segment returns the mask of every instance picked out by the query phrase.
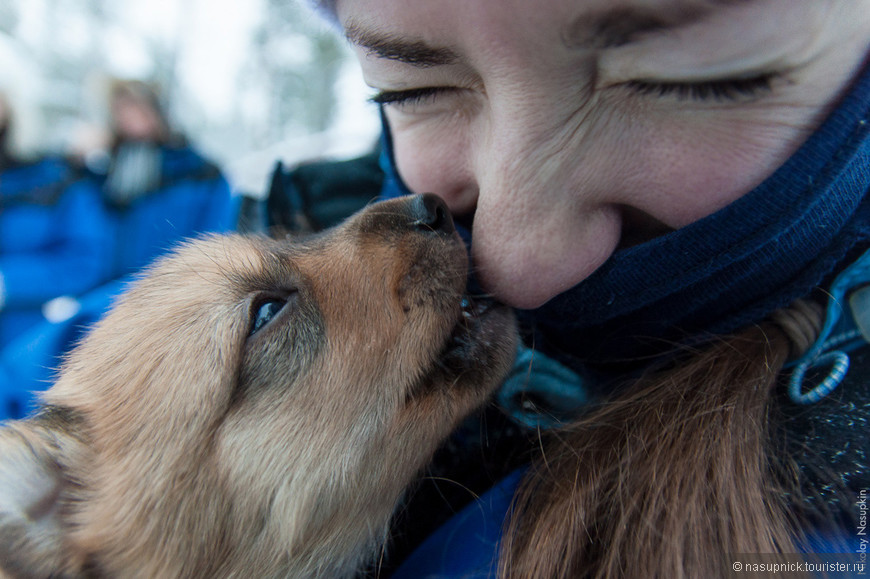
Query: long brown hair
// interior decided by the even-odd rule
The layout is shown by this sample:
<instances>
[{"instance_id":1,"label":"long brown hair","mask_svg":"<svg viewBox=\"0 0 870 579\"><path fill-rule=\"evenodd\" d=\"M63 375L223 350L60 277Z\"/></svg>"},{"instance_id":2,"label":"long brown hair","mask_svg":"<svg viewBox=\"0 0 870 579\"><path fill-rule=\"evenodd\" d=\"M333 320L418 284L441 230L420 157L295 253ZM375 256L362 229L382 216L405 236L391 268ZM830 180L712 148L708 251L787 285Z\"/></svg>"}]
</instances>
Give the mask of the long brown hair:
<instances>
[{"instance_id":1,"label":"long brown hair","mask_svg":"<svg viewBox=\"0 0 870 579\"><path fill-rule=\"evenodd\" d=\"M794 526L784 502L784 486L792 487L784 469L768 459L770 402L777 376L787 359L793 342L778 324L764 323L690 353L682 362L645 375L623 393L567 427L552 433L522 484L506 529L498 570L503 577L577 578L582 577L724 577L731 571L731 553L794 553Z\"/></svg>"}]
</instances>

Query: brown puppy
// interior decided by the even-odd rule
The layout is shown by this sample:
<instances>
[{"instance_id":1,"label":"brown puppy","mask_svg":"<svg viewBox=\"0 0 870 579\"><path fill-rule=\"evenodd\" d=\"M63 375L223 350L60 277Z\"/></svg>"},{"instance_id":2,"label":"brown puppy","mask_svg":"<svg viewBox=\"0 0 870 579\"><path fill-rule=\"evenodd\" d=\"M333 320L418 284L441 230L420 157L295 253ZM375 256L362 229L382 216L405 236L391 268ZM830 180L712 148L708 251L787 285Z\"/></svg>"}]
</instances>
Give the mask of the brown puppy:
<instances>
[{"instance_id":1,"label":"brown puppy","mask_svg":"<svg viewBox=\"0 0 870 579\"><path fill-rule=\"evenodd\" d=\"M377 552L393 509L408 483L458 421L483 402L508 369L515 346L513 317L505 307L464 298L467 258L445 206L435 196L420 196L372 205L339 228L300 243L228 236L204 239L185 246L157 264L117 304L66 361L57 383L46 393L43 413L0 429L0 573L15 577L75 576L150 577L338 577L352 575Z\"/></svg>"}]
</instances>

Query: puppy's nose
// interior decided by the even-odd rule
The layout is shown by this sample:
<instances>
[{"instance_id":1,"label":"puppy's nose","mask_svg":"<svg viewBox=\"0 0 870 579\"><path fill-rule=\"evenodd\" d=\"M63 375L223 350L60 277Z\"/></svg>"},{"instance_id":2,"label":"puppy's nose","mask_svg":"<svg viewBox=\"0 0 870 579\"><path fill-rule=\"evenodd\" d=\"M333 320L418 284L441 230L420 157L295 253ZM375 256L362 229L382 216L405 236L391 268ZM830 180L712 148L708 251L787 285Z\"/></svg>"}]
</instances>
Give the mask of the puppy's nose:
<instances>
[{"instance_id":1,"label":"puppy's nose","mask_svg":"<svg viewBox=\"0 0 870 579\"><path fill-rule=\"evenodd\" d=\"M452 235L455 231L452 216L445 202L437 195L430 193L426 193L412 197L408 203L407 210L412 221L411 226L422 232L428 232L445 235Z\"/></svg>"}]
</instances>

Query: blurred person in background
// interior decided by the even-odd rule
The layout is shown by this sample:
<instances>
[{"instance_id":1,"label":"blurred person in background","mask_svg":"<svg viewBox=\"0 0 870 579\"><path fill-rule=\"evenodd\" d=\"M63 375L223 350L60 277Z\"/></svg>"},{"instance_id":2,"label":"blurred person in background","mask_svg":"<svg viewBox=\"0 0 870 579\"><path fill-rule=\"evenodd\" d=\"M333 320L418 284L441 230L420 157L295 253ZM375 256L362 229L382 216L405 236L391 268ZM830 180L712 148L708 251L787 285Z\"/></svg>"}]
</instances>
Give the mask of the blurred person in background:
<instances>
[{"instance_id":1,"label":"blurred person in background","mask_svg":"<svg viewBox=\"0 0 870 579\"><path fill-rule=\"evenodd\" d=\"M132 275L183 240L207 233L228 231L235 228L239 201L219 168L196 151L186 139L171 128L156 89L141 80L123 80L112 83L109 101L111 140L106 171L86 169L90 177L84 180L102 200L100 204L107 218L101 225L90 223L91 233L104 239L102 258L110 281L77 299L55 300L58 312L51 321L38 325L0 351L0 419L20 417L36 409L35 393L47 387L64 353L75 343L85 328L101 316Z\"/></svg>"},{"instance_id":2,"label":"blurred person in background","mask_svg":"<svg viewBox=\"0 0 870 579\"><path fill-rule=\"evenodd\" d=\"M108 248L110 244L108 222L98 189L81 178L80 174L61 157L51 156L24 158L13 149L12 140L14 118L8 99L0 94L0 347L5 347L8 343L43 321L45 304L59 296L83 294L108 280Z\"/></svg>"},{"instance_id":3,"label":"blurred person in background","mask_svg":"<svg viewBox=\"0 0 870 579\"><path fill-rule=\"evenodd\" d=\"M171 247L178 241L204 232L225 231L234 226L237 210L237 201L232 194L229 184L218 167L199 153L184 136L172 129L159 98L158 90L141 80L114 81L110 90L109 108L111 132L110 157L106 173L94 175L101 187L104 200L115 223L116 244L112 267L116 277L134 272Z\"/></svg>"},{"instance_id":4,"label":"blurred person in background","mask_svg":"<svg viewBox=\"0 0 870 579\"><path fill-rule=\"evenodd\" d=\"M11 109L7 97L2 93L0 93L0 170L4 170L17 164L15 159L11 151L10 136L12 130Z\"/></svg>"}]
</instances>

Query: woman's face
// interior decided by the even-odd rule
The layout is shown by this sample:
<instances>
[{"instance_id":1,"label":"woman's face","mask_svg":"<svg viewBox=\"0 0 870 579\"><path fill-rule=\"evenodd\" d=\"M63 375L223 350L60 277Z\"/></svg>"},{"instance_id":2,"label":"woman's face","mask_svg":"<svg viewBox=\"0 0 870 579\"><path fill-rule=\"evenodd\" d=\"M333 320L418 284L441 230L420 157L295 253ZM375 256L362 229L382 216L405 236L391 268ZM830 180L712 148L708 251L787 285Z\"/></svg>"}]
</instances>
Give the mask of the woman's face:
<instances>
[{"instance_id":1,"label":"woman's face","mask_svg":"<svg viewBox=\"0 0 870 579\"><path fill-rule=\"evenodd\" d=\"M160 116L151 105L129 96L119 95L114 98L111 109L114 129L118 136L123 140L135 141L156 142L162 138L165 130Z\"/></svg>"},{"instance_id":2,"label":"woman's face","mask_svg":"<svg viewBox=\"0 0 870 579\"><path fill-rule=\"evenodd\" d=\"M5 127L9 120L10 116L9 109L4 99L0 96L0 128Z\"/></svg>"},{"instance_id":3,"label":"woman's face","mask_svg":"<svg viewBox=\"0 0 870 579\"><path fill-rule=\"evenodd\" d=\"M337 13L360 59L367 82L378 91L375 100L384 104L393 135L398 171L412 191L439 193L457 215L474 220L472 256L483 286L510 305L534 308L586 278L618 248L688 224L721 208L755 187L792 153L827 112L867 53L870 34L870 0L537 0L339 0Z\"/></svg>"}]
</instances>

